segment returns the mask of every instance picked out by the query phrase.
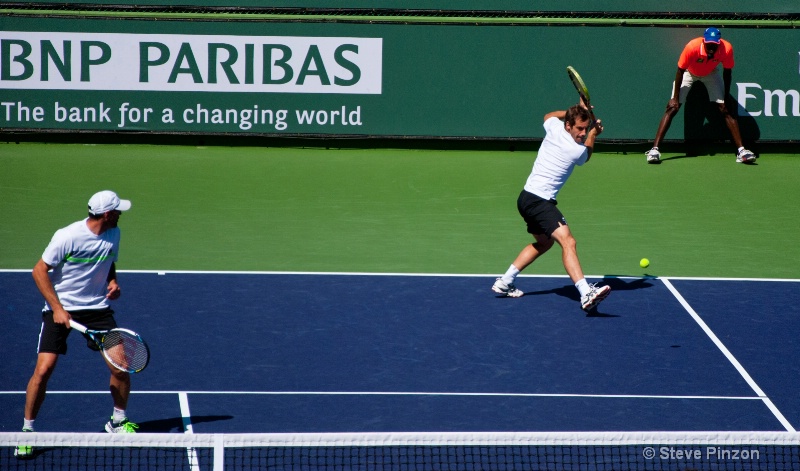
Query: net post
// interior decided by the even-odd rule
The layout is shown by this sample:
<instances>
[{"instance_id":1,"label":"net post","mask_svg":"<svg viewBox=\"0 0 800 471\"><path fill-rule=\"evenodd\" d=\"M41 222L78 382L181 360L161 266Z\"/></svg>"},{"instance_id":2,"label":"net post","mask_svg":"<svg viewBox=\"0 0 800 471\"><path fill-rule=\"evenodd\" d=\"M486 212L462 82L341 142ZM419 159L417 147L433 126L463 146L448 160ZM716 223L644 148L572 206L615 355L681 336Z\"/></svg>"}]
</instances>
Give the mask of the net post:
<instances>
[{"instance_id":1,"label":"net post","mask_svg":"<svg viewBox=\"0 0 800 471\"><path fill-rule=\"evenodd\" d=\"M224 455L224 434L214 434L213 439L214 448L213 449L213 461L214 459L213 468L214 471L224 471L225 462Z\"/></svg>"}]
</instances>

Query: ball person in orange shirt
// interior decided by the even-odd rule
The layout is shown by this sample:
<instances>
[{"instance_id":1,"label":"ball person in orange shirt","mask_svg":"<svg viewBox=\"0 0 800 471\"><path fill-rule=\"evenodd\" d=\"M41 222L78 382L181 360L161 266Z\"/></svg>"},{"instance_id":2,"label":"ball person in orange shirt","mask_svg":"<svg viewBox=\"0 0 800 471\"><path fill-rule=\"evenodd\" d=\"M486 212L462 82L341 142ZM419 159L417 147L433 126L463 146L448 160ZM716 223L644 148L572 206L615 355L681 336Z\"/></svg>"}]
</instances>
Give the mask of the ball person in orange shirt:
<instances>
[{"instance_id":1,"label":"ball person in orange shirt","mask_svg":"<svg viewBox=\"0 0 800 471\"><path fill-rule=\"evenodd\" d=\"M697 82L702 82L706 86L710 101L716 102L737 148L736 163L755 163L756 156L750 151L744 148L736 116L732 115L729 109L739 106L733 99L728 103L734 63L733 47L730 42L722 39L720 31L714 27L708 27L702 37L695 38L686 44L679 59L671 96L664 115L660 122L652 148L646 154L647 162L651 164L661 163L659 145L670 126L673 118L685 101L691 87ZM718 66L721 62L723 70L721 75Z\"/></svg>"}]
</instances>

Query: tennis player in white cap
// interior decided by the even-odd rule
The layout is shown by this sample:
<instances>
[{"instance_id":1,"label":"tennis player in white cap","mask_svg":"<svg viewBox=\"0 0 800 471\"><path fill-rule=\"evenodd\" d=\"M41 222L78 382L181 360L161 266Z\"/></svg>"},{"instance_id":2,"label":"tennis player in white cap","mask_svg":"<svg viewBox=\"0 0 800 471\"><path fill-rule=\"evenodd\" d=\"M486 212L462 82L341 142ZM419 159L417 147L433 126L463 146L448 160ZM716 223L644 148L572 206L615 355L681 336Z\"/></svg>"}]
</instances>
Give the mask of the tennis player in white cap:
<instances>
[{"instance_id":1,"label":"tennis player in white cap","mask_svg":"<svg viewBox=\"0 0 800 471\"><path fill-rule=\"evenodd\" d=\"M59 356L67 353L67 337L70 332L69 323L72 318L91 329L104 330L115 328L116 324L109 301L119 298L121 292L117 280L115 264L118 258L121 230L117 227L121 212L131 209L131 202L120 198L112 190L95 193L88 202L88 217L57 230L33 270L33 278L45 301L42 313L42 326L39 338L37 361L34 372L27 385L23 431L34 431L34 422L45 398L48 381L54 370ZM110 390L114 407L112 416L104 428L111 433L133 433L138 427L127 419L126 409L130 390L130 375L110 366ZM19 445L15 451L17 458L32 457L32 446ZM87 345L97 351L95 343L87 338Z\"/></svg>"}]
</instances>

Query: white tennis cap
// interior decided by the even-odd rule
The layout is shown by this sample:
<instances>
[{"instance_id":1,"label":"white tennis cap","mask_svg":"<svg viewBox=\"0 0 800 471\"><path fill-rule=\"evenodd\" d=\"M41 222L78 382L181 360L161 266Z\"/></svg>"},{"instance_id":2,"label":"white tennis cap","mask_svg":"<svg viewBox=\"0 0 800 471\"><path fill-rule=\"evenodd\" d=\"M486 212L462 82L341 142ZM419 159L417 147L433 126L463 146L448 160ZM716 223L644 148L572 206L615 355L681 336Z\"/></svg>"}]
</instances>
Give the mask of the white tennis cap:
<instances>
[{"instance_id":1,"label":"white tennis cap","mask_svg":"<svg viewBox=\"0 0 800 471\"><path fill-rule=\"evenodd\" d=\"M93 215L101 215L107 212L115 210L121 211L125 211L131 208L131 202L128 200L120 199L114 191L105 190L94 194L90 199L88 205L89 213Z\"/></svg>"}]
</instances>

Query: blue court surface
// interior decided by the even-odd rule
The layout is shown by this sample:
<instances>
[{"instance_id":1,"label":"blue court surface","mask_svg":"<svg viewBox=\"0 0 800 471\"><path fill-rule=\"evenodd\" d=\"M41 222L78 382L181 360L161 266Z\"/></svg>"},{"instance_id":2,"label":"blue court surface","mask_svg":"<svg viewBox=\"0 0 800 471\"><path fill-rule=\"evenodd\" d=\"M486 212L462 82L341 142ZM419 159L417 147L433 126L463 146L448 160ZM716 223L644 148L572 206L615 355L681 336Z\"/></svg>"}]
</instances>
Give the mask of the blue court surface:
<instances>
[{"instance_id":1,"label":"blue court surface","mask_svg":"<svg viewBox=\"0 0 800 471\"><path fill-rule=\"evenodd\" d=\"M500 431L794 431L800 424L800 340L800 280L756 280L606 277L589 279L612 285L611 296L589 315L579 309L577 292L567 277L522 276L516 285L527 293L519 299L500 298L491 291L492 276L263 273L121 272L122 297L113 303L119 325L140 332L150 345L152 360L145 372L135 375L128 413L144 432L186 433ZM0 337L4 359L0 364L0 432L19 431L22 423L24 390L34 366L42 300L28 271L1 271L0 276L3 321ZM100 432L112 409L106 366L78 334L72 334L68 354L60 359L36 426L40 432Z\"/></svg>"}]
</instances>

